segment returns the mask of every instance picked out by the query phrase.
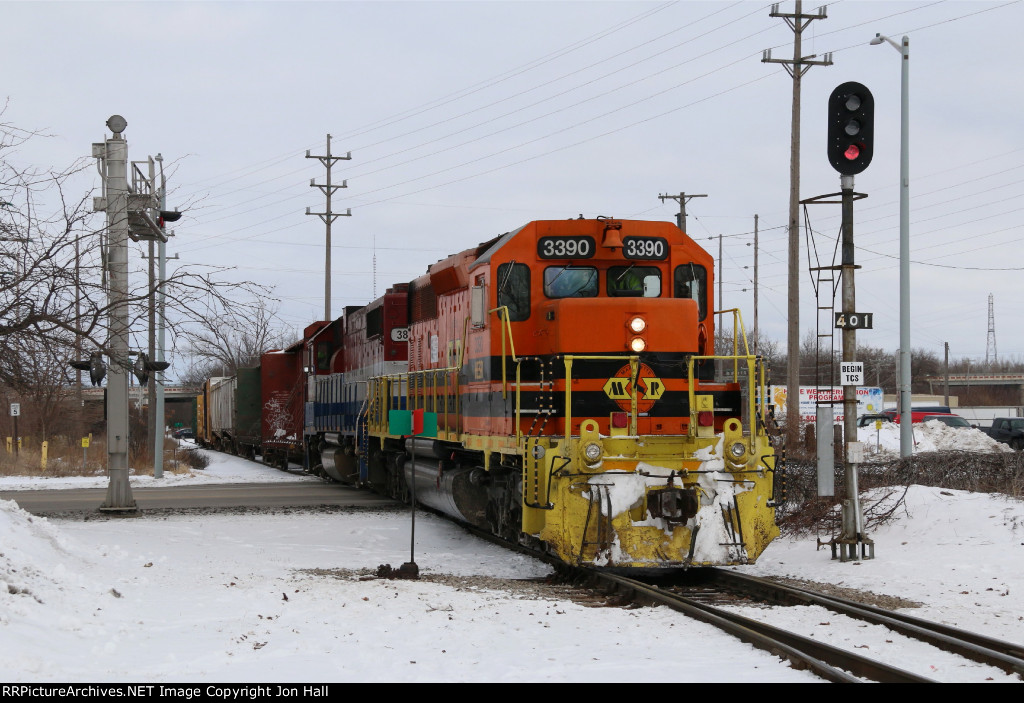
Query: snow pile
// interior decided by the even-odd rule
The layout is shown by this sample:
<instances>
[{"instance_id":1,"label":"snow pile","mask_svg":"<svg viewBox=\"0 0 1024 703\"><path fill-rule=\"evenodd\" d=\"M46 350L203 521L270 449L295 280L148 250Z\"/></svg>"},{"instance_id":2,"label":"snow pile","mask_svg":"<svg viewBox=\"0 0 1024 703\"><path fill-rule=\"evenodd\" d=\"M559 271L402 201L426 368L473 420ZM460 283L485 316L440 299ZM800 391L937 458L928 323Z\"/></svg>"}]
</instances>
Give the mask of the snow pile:
<instances>
[{"instance_id":1,"label":"snow pile","mask_svg":"<svg viewBox=\"0 0 1024 703\"><path fill-rule=\"evenodd\" d=\"M938 421L930 421L912 425L914 452L961 451L980 453L1012 452L1009 446L993 439L979 429L962 427L951 427ZM881 458L900 454L900 424L882 421L880 430L876 430L873 424L858 428L858 441L864 444L866 454Z\"/></svg>"},{"instance_id":2,"label":"snow pile","mask_svg":"<svg viewBox=\"0 0 1024 703\"><path fill-rule=\"evenodd\" d=\"M166 466L162 478L156 479L151 475L136 474L134 469L130 469L129 482L132 488L206 484L264 482L321 482L316 476L288 472L220 452L201 450L210 461L206 469L194 469L178 474L170 473ZM107 488L110 478L104 473L96 476L50 477L0 476L0 490L34 490L80 488ZM182 440L178 445L183 450L194 448L194 443Z\"/></svg>"},{"instance_id":3,"label":"snow pile","mask_svg":"<svg viewBox=\"0 0 1024 703\"><path fill-rule=\"evenodd\" d=\"M121 597L115 589L89 576L97 573L96 567L78 554L57 528L44 518L35 517L21 510L14 501L0 500L0 531L4 536L0 553L0 628L16 627L19 646L5 654L5 667L12 671L35 672L51 668L53 639L68 638L86 643L96 624L89 618Z\"/></svg>"}]
</instances>

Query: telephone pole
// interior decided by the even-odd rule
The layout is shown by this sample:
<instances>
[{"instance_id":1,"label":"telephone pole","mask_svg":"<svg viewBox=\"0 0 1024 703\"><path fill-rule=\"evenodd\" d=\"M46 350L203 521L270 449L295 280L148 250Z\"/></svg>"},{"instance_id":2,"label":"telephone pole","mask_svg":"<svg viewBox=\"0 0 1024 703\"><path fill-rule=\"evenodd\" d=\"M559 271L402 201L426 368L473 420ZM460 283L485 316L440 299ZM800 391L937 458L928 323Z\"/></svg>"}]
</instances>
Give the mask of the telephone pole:
<instances>
[{"instance_id":1,"label":"telephone pole","mask_svg":"<svg viewBox=\"0 0 1024 703\"><path fill-rule=\"evenodd\" d=\"M770 49L764 51L762 63L781 63L793 79L789 215L788 232L788 336L787 421L786 441L795 447L799 437L800 340L799 323L799 278L800 258L799 251L800 101L802 76L814 65L832 65L831 54L825 54L824 60L815 60L815 55L804 57L802 53L802 33L813 20L826 18L826 7L820 7L816 14L802 14L802 0L796 0L794 13L779 13L779 3L773 4L770 17L782 17L794 32L794 50L792 59L772 59Z\"/></svg>"},{"instance_id":2,"label":"telephone pole","mask_svg":"<svg viewBox=\"0 0 1024 703\"><path fill-rule=\"evenodd\" d=\"M677 221L677 226L681 231L686 232L686 204L690 199L700 197L707 197L707 194L687 194L682 192L677 195L658 194L659 199L663 201L670 199L675 200L680 203L680 210L676 217Z\"/></svg>"},{"instance_id":3,"label":"telephone pole","mask_svg":"<svg viewBox=\"0 0 1024 703\"><path fill-rule=\"evenodd\" d=\"M313 155L307 150L305 158L317 158L326 168L326 184L316 184L315 179L311 179L310 186L320 189L326 196L326 207L323 213L312 213L307 206L306 215L318 215L326 225L325 284L325 320L330 321L331 317L331 230L332 222L339 216L351 216L351 210L347 209L346 213L333 213L332 208L332 195L334 191L343 188L347 188L347 181L343 181L341 185L332 185L331 171L335 161L351 159L351 151L344 156L332 156L331 151L331 135L327 133L327 144L326 155Z\"/></svg>"},{"instance_id":4,"label":"telephone pole","mask_svg":"<svg viewBox=\"0 0 1024 703\"><path fill-rule=\"evenodd\" d=\"M753 323L754 353L757 354L759 343L759 329L758 306L759 302L758 293L758 259L759 253L758 230L758 221L759 217L755 213L754 220L754 243L753 296Z\"/></svg>"}]
</instances>

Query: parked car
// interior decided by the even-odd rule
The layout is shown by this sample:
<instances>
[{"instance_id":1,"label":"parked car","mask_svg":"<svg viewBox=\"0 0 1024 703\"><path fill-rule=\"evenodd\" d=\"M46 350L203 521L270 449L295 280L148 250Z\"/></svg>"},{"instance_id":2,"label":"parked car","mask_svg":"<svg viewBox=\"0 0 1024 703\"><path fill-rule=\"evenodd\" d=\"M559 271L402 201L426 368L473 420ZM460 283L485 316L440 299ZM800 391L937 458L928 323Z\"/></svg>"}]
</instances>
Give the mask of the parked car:
<instances>
[{"instance_id":1,"label":"parked car","mask_svg":"<svg viewBox=\"0 0 1024 703\"><path fill-rule=\"evenodd\" d=\"M911 419L912 423L920 423L926 418L931 419L935 416L950 416L949 410L937 410L930 408L914 408L911 412ZM895 423L900 423L901 419L900 413L894 409L882 411L886 415Z\"/></svg>"},{"instance_id":2,"label":"parked car","mask_svg":"<svg viewBox=\"0 0 1024 703\"><path fill-rule=\"evenodd\" d=\"M952 414L934 413L932 414L926 414L921 418L920 422L927 422L936 421L951 427L960 428L972 428L973 426L964 418L958 415Z\"/></svg>"},{"instance_id":3,"label":"parked car","mask_svg":"<svg viewBox=\"0 0 1024 703\"><path fill-rule=\"evenodd\" d=\"M1024 418L1010 417L998 417L993 419L991 427L987 427L978 428L997 441L1007 444L1012 448L1016 450L1024 450Z\"/></svg>"},{"instance_id":4,"label":"parked car","mask_svg":"<svg viewBox=\"0 0 1024 703\"><path fill-rule=\"evenodd\" d=\"M176 439L194 439L194 431L190 428L181 428L174 431L171 435Z\"/></svg>"},{"instance_id":5,"label":"parked car","mask_svg":"<svg viewBox=\"0 0 1024 703\"><path fill-rule=\"evenodd\" d=\"M874 414L865 414L858 417L857 424L858 427L873 426L876 421L891 422L893 421L890 415L882 413L876 413Z\"/></svg>"}]
</instances>

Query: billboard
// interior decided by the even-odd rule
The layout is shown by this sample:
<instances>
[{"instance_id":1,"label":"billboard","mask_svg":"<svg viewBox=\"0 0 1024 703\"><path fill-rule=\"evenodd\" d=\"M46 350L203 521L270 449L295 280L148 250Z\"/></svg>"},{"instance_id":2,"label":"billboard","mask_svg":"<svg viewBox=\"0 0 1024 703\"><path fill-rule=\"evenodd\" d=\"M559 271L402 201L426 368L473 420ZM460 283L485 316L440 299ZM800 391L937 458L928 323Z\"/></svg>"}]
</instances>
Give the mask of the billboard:
<instances>
[{"instance_id":1,"label":"billboard","mask_svg":"<svg viewBox=\"0 0 1024 703\"><path fill-rule=\"evenodd\" d=\"M814 423L816 419L816 408L819 401L835 401L832 403L834 422L839 423L844 421L843 387L820 388L813 386L800 386L799 411L802 421L806 423ZM883 409L884 391L879 387L856 387L857 416L869 413L880 413ZM788 409L787 387L774 385L769 387L770 400L776 407L776 416L781 417Z\"/></svg>"}]
</instances>

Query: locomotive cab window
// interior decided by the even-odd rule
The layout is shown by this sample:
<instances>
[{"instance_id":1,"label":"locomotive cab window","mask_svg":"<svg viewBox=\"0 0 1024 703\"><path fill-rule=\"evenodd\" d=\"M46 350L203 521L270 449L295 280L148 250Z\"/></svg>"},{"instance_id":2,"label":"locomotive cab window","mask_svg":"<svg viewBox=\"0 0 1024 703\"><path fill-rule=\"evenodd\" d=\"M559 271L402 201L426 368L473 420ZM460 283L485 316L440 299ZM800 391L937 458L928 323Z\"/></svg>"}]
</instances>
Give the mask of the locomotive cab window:
<instances>
[{"instance_id":1,"label":"locomotive cab window","mask_svg":"<svg viewBox=\"0 0 1024 703\"><path fill-rule=\"evenodd\" d=\"M529 318L531 301L530 289L531 279L529 266L512 262L498 266L497 283L497 307L506 306L509 314L509 320L513 322L524 321Z\"/></svg>"},{"instance_id":2,"label":"locomotive cab window","mask_svg":"<svg viewBox=\"0 0 1024 703\"><path fill-rule=\"evenodd\" d=\"M550 298L587 297L595 297L598 293L598 272L596 268L576 266L553 266L544 269L544 294Z\"/></svg>"},{"instance_id":3,"label":"locomotive cab window","mask_svg":"<svg viewBox=\"0 0 1024 703\"><path fill-rule=\"evenodd\" d=\"M316 362L315 364L317 371L324 372L329 371L330 367L331 346L329 342L321 342L316 345Z\"/></svg>"},{"instance_id":4,"label":"locomotive cab window","mask_svg":"<svg viewBox=\"0 0 1024 703\"><path fill-rule=\"evenodd\" d=\"M676 267L674 275L674 297L694 299L698 302L699 314L699 320L705 320L707 313L707 270L701 265L692 262Z\"/></svg>"},{"instance_id":5,"label":"locomotive cab window","mask_svg":"<svg viewBox=\"0 0 1024 703\"><path fill-rule=\"evenodd\" d=\"M607 294L611 297L661 297L661 272L657 267L628 265L630 266L613 266L608 269L607 276Z\"/></svg>"}]
</instances>

